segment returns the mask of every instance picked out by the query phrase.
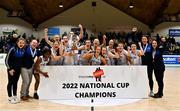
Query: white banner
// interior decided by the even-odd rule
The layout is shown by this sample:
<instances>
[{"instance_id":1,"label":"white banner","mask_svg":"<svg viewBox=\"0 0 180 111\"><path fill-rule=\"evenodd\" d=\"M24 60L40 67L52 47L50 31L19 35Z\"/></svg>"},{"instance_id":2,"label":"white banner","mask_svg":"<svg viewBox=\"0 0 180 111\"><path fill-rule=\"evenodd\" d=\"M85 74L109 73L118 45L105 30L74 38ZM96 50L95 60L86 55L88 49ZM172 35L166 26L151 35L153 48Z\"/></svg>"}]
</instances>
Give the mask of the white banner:
<instances>
[{"instance_id":1,"label":"white banner","mask_svg":"<svg viewBox=\"0 0 180 111\"><path fill-rule=\"evenodd\" d=\"M40 99L93 99L98 98L111 99L111 98L115 99L130 98L128 99L135 98L147 98L148 96L148 86L147 71L146 66L46 66L42 68L45 70L43 71L47 71L49 75L49 78L47 78L41 77L39 92Z\"/></svg>"}]
</instances>

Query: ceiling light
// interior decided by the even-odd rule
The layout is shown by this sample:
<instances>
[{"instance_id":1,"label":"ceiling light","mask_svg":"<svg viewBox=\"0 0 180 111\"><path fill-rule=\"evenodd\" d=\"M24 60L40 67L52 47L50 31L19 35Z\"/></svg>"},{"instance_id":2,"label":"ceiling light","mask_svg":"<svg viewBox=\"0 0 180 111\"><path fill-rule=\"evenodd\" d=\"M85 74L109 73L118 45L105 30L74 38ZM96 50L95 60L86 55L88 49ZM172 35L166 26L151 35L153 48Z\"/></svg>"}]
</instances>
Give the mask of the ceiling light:
<instances>
[{"instance_id":1,"label":"ceiling light","mask_svg":"<svg viewBox=\"0 0 180 111\"><path fill-rule=\"evenodd\" d=\"M130 0L129 8L132 8L130 9L134 8L133 1Z\"/></svg>"},{"instance_id":2,"label":"ceiling light","mask_svg":"<svg viewBox=\"0 0 180 111\"><path fill-rule=\"evenodd\" d=\"M62 0L59 5L60 8L63 8Z\"/></svg>"}]
</instances>

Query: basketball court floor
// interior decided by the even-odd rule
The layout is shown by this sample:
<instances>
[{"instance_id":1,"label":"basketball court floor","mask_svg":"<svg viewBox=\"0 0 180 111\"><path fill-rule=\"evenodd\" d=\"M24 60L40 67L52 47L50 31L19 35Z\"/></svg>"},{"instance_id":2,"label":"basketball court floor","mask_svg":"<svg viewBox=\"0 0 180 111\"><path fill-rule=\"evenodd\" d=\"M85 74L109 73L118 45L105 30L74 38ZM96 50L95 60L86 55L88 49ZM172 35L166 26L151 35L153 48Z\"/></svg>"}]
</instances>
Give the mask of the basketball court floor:
<instances>
[{"instance_id":1,"label":"basketball court floor","mask_svg":"<svg viewBox=\"0 0 180 111\"><path fill-rule=\"evenodd\" d=\"M21 101L20 103L14 104L9 104L7 100L8 99L7 94L7 88L6 90L7 84L7 78L6 67L2 65L0 65L0 111L180 111L180 67L166 67L166 69L164 79L164 94L163 98L157 99L152 98L150 97L146 99L142 99L137 101L126 104L120 105L120 100L114 105L108 105L109 103L113 102L113 100L104 102L104 106L94 106L92 109L92 106L82 106L81 104L77 105L67 105L66 103L62 104L51 102L53 101L49 101L35 100L33 99L27 102ZM31 84L30 93L31 97L33 95L34 79L33 77L33 81ZM19 95L21 84L21 76L20 79L18 83L18 93ZM157 84L155 80L154 78L155 84L154 92L156 92L157 88ZM83 105L83 101L81 101L82 103ZM106 106L107 103L108 106Z\"/></svg>"}]
</instances>

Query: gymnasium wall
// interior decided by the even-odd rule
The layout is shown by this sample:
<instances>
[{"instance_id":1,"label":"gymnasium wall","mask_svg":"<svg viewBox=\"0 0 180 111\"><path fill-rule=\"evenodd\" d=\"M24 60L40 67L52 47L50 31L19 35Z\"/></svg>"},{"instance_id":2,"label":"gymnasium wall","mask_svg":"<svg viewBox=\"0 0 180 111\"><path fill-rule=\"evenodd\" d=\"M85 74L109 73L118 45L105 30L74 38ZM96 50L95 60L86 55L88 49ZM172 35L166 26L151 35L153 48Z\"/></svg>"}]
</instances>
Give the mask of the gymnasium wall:
<instances>
[{"instance_id":1,"label":"gymnasium wall","mask_svg":"<svg viewBox=\"0 0 180 111\"><path fill-rule=\"evenodd\" d=\"M62 33L65 31L69 32L71 27L77 27L80 22L87 30L88 28L88 32L91 33L95 31L98 32L103 31L101 32L108 31L130 31L133 26L136 26L141 30L145 32L150 30L149 29L148 26L139 21L124 13L115 8L110 5L106 3L101 0L93 0L97 2L96 5L97 6L93 8L91 5L92 0L85 0L85 1L58 15L45 22L39 26L39 32L37 32L37 35L41 37L42 31L43 28L47 26L50 27L59 27ZM94 27L93 25L94 23Z\"/></svg>"},{"instance_id":2,"label":"gymnasium wall","mask_svg":"<svg viewBox=\"0 0 180 111\"><path fill-rule=\"evenodd\" d=\"M161 36L168 36L169 30L170 29L180 29L180 22L165 22L163 23L162 23L156 26L155 30L154 31L154 32L159 34ZM174 38L178 41L180 41L180 37L176 37Z\"/></svg>"},{"instance_id":3,"label":"gymnasium wall","mask_svg":"<svg viewBox=\"0 0 180 111\"><path fill-rule=\"evenodd\" d=\"M32 32L32 28L31 24L30 24L19 18L15 17L7 17L8 12L3 9L0 8L0 36L4 35L3 34L3 30L5 32L11 31L15 29L18 29L18 34L21 34L26 33L27 35L31 35L33 31Z\"/></svg>"}]
</instances>

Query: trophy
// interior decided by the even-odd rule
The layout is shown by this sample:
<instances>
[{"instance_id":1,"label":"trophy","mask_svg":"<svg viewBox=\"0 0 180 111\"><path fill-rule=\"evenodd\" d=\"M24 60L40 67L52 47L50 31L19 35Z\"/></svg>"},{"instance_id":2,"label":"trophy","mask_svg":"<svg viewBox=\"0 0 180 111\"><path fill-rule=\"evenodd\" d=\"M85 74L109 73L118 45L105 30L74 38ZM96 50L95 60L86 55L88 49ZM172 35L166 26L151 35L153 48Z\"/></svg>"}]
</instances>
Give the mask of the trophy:
<instances>
[{"instance_id":1,"label":"trophy","mask_svg":"<svg viewBox=\"0 0 180 111\"><path fill-rule=\"evenodd\" d=\"M71 51L75 51L73 52L78 53L78 50L77 50L79 38L78 35L74 34L70 34L69 39L69 44L68 42L69 46L69 49L70 47Z\"/></svg>"}]
</instances>

